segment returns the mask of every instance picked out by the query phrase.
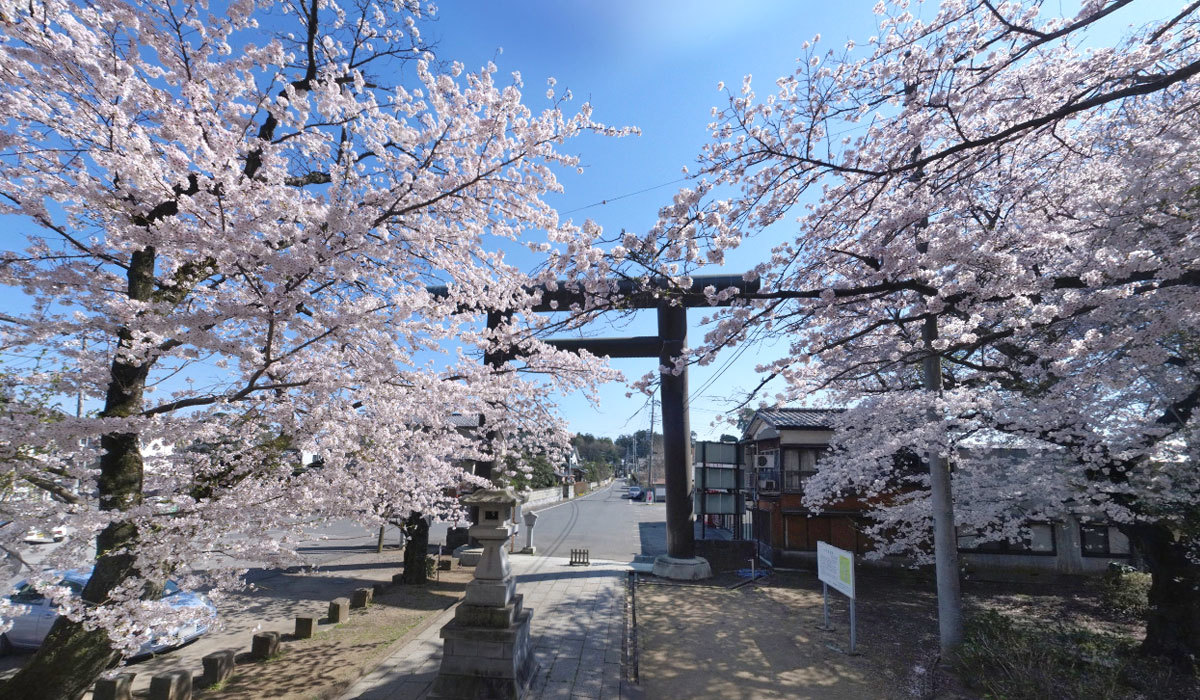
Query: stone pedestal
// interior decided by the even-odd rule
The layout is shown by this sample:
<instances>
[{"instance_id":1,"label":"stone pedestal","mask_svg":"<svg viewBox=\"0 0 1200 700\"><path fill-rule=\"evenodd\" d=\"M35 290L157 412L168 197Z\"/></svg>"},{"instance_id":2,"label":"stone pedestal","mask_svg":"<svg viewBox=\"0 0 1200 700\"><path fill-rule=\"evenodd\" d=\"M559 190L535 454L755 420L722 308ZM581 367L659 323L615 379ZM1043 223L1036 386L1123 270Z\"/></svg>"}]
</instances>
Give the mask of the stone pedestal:
<instances>
[{"instance_id":1,"label":"stone pedestal","mask_svg":"<svg viewBox=\"0 0 1200 700\"><path fill-rule=\"evenodd\" d=\"M707 560L697 557L686 559L675 558L665 555L659 555L655 560L652 572L654 576L675 580L701 580L712 577L711 568Z\"/></svg>"},{"instance_id":2,"label":"stone pedestal","mask_svg":"<svg viewBox=\"0 0 1200 700\"><path fill-rule=\"evenodd\" d=\"M485 549L481 547L474 548L468 547L461 550L459 554L459 563L463 566L476 566L482 557Z\"/></svg>"},{"instance_id":3,"label":"stone pedestal","mask_svg":"<svg viewBox=\"0 0 1200 700\"><path fill-rule=\"evenodd\" d=\"M530 635L532 612L522 608L521 595L516 595L512 603L502 608L461 604L456 611L455 618L442 627L440 635L444 642L441 666L429 696L431 700L449 699L468 700L499 698L517 700L527 691L536 671Z\"/></svg>"},{"instance_id":4,"label":"stone pedestal","mask_svg":"<svg viewBox=\"0 0 1200 700\"><path fill-rule=\"evenodd\" d=\"M531 611L523 608L522 597L515 592L515 583L503 545L511 533L508 521L515 498L508 491L486 490L463 499L463 504L479 506L480 523L470 528L470 536L483 544L473 580L468 584L464 600L455 611L455 617L441 628L440 635L445 641L440 669L428 697L433 700L520 699L528 689L536 670L530 637Z\"/></svg>"}]
</instances>

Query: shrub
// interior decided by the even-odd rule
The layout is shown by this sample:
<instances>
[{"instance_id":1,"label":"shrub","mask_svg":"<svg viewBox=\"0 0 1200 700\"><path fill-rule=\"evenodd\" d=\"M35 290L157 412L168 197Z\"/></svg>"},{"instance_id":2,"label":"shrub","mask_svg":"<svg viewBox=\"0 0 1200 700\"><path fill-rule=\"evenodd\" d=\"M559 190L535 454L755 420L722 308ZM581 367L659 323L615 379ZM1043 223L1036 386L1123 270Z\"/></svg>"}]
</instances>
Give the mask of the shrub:
<instances>
[{"instance_id":1,"label":"shrub","mask_svg":"<svg viewBox=\"0 0 1200 700\"><path fill-rule=\"evenodd\" d=\"M1100 597L1105 609L1122 618L1129 620L1145 620L1150 603L1148 598L1151 585L1151 575L1124 567L1116 567L1104 576L1100 591Z\"/></svg>"},{"instance_id":2,"label":"shrub","mask_svg":"<svg viewBox=\"0 0 1200 700\"><path fill-rule=\"evenodd\" d=\"M995 611L987 611L974 616L967 622L964 641L956 659L962 678L991 697L1015 700L1053 698L1065 700L1101 700L1130 697L1130 690L1120 681L1134 644L1130 640L1051 622L1041 627L1020 623Z\"/></svg>"}]
</instances>

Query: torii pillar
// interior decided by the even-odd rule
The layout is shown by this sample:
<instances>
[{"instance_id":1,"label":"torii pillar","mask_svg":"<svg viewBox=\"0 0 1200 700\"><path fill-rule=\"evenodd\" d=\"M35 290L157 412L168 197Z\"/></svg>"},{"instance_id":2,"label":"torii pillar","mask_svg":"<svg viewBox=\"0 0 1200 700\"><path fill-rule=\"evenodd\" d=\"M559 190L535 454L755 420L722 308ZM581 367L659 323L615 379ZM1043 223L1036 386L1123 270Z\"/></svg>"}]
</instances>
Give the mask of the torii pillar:
<instances>
[{"instance_id":1,"label":"torii pillar","mask_svg":"<svg viewBox=\"0 0 1200 700\"><path fill-rule=\"evenodd\" d=\"M693 470L688 399L688 364L683 362L677 374L672 371L686 344L687 322L686 308L682 303L674 306L664 302L657 309L659 334L662 344L659 359L661 367L661 395L664 444L664 470L666 485L666 529L668 554L657 556L653 568L654 575L677 580L696 580L712 577L710 563L695 554L692 493Z\"/></svg>"}]
</instances>

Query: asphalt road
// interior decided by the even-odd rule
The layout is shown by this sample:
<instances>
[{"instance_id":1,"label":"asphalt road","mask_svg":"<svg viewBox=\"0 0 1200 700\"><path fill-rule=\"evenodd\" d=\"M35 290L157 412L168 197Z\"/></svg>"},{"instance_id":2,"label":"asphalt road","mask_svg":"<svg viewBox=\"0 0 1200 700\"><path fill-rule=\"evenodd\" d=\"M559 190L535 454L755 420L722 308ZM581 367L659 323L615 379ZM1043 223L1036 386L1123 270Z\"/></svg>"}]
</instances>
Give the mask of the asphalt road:
<instances>
[{"instance_id":1,"label":"asphalt road","mask_svg":"<svg viewBox=\"0 0 1200 700\"><path fill-rule=\"evenodd\" d=\"M588 548L590 558L629 562L642 555L651 556L666 552L665 537L665 504L637 502L628 499L626 482L619 480L606 487L586 496L538 510L538 519L533 531L533 542L540 556L568 557L572 548ZM519 545L524 546L524 535L520 536Z\"/></svg>"}]
</instances>

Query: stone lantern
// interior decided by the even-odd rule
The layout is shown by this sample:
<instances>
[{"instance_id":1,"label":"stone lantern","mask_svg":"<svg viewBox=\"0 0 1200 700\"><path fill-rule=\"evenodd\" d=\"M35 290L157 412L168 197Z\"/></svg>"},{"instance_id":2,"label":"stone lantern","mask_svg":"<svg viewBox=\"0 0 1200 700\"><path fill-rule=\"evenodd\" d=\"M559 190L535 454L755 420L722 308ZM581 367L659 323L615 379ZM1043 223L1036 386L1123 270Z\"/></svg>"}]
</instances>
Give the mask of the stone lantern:
<instances>
[{"instance_id":1,"label":"stone lantern","mask_svg":"<svg viewBox=\"0 0 1200 700\"><path fill-rule=\"evenodd\" d=\"M520 698L528 688L535 671L530 638L531 611L523 608L521 595L515 592L515 583L503 544L513 532L510 525L517 498L510 489L483 489L463 498L461 503L479 508L478 523L469 528L469 535L482 543L484 551L475 569L475 579L468 583L464 600L456 610L454 618L441 629L440 635L445 641L441 665L429 698Z\"/></svg>"}]
</instances>

